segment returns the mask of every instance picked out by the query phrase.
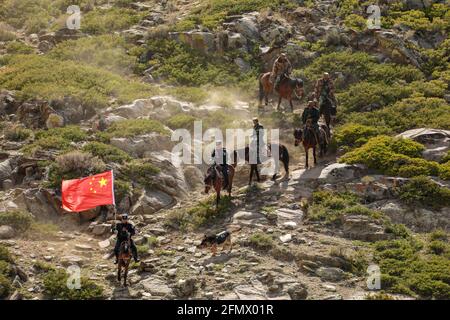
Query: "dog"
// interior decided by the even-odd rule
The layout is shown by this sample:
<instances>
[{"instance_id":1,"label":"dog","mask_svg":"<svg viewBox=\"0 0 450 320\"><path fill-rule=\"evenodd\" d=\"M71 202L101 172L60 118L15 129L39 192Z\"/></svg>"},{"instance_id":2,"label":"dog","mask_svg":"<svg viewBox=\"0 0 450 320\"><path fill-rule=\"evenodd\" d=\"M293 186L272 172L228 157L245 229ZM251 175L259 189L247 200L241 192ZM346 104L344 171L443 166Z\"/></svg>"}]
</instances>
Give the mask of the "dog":
<instances>
[{"instance_id":1,"label":"dog","mask_svg":"<svg viewBox=\"0 0 450 320\"><path fill-rule=\"evenodd\" d=\"M212 256L215 256L217 252L217 247L218 245L222 245L222 251L224 251L226 246L228 246L229 250L228 252L229 254L232 250L231 234L229 231L225 230L217 234L205 234L200 245L197 247L201 249L208 247L209 247L211 248Z\"/></svg>"}]
</instances>

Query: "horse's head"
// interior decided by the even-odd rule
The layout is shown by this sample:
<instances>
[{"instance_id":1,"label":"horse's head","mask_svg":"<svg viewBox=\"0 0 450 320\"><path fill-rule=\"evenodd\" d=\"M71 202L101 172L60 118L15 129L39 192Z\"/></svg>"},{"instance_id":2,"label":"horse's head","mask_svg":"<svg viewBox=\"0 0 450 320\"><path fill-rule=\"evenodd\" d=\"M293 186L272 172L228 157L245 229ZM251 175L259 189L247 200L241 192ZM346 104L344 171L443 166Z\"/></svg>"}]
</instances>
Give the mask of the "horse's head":
<instances>
[{"instance_id":1,"label":"horse's head","mask_svg":"<svg viewBox=\"0 0 450 320\"><path fill-rule=\"evenodd\" d=\"M295 86L295 94L300 101L303 98L304 94L304 83L302 79L296 78L295 81L296 85Z\"/></svg>"},{"instance_id":2,"label":"horse's head","mask_svg":"<svg viewBox=\"0 0 450 320\"><path fill-rule=\"evenodd\" d=\"M293 133L295 141L294 145L296 146L300 145L299 144L302 140L302 138L303 134L302 129L297 129L299 128L295 129L294 130L294 135Z\"/></svg>"}]
</instances>

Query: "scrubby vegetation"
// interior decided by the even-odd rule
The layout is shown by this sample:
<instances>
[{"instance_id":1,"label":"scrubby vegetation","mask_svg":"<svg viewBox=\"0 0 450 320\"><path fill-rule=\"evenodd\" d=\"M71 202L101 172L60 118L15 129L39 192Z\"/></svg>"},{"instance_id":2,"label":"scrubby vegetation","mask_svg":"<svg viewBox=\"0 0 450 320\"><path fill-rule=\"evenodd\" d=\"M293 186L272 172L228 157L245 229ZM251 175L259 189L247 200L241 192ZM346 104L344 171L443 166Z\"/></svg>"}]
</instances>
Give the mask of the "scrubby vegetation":
<instances>
[{"instance_id":1,"label":"scrubby vegetation","mask_svg":"<svg viewBox=\"0 0 450 320\"><path fill-rule=\"evenodd\" d=\"M406 177L410 177L422 175L433 176L441 176L447 174L447 169L438 163L432 161L428 161L421 158L421 151L425 148L420 144L408 139L399 139L386 136L378 136L371 139L364 145L344 155L339 161L351 164L359 163L367 166L368 168L376 170L385 174L390 175Z\"/></svg>"},{"instance_id":2,"label":"scrubby vegetation","mask_svg":"<svg viewBox=\"0 0 450 320\"><path fill-rule=\"evenodd\" d=\"M69 289L67 285L69 276L64 270L55 270L49 272L44 275L43 279L44 289L44 293L50 298L55 299L78 300L97 300L103 298L103 289L92 281L84 277L81 277L80 289Z\"/></svg>"},{"instance_id":3,"label":"scrubby vegetation","mask_svg":"<svg viewBox=\"0 0 450 320\"><path fill-rule=\"evenodd\" d=\"M13 261L12 257L8 249L4 246L0 244L0 299L6 298L10 293L11 287L11 264Z\"/></svg>"},{"instance_id":4,"label":"scrubby vegetation","mask_svg":"<svg viewBox=\"0 0 450 320\"><path fill-rule=\"evenodd\" d=\"M145 119L130 119L126 120L115 122L103 133L100 135L102 139L106 139L107 140L114 137L127 137L131 138L140 135L151 133L156 133L168 135L169 131L157 120Z\"/></svg>"},{"instance_id":5,"label":"scrubby vegetation","mask_svg":"<svg viewBox=\"0 0 450 320\"><path fill-rule=\"evenodd\" d=\"M408 204L415 206L426 206L433 207L438 209L442 207L447 206L450 202L450 189L444 186L440 186L439 184L428 178L423 176L413 178L405 184L398 188L398 195L401 200Z\"/></svg>"},{"instance_id":6,"label":"scrubby vegetation","mask_svg":"<svg viewBox=\"0 0 450 320\"><path fill-rule=\"evenodd\" d=\"M220 200L218 209L215 208L215 195L213 195L206 199L207 200L200 201L193 207L172 211L168 216L167 225L182 231L186 231L203 227L221 218L228 212L232 205L231 198L227 196L222 196Z\"/></svg>"},{"instance_id":7,"label":"scrubby vegetation","mask_svg":"<svg viewBox=\"0 0 450 320\"><path fill-rule=\"evenodd\" d=\"M12 227L16 230L20 232L23 232L29 229L33 221L33 217L30 213L19 211L8 211L6 212L0 213L0 225L8 225Z\"/></svg>"},{"instance_id":8,"label":"scrubby vegetation","mask_svg":"<svg viewBox=\"0 0 450 320\"><path fill-rule=\"evenodd\" d=\"M123 163L127 161L131 161L132 157L122 150L110 145L99 142L94 141L90 142L83 147L83 151L87 152L102 159L105 163L114 162L119 163Z\"/></svg>"}]
</instances>

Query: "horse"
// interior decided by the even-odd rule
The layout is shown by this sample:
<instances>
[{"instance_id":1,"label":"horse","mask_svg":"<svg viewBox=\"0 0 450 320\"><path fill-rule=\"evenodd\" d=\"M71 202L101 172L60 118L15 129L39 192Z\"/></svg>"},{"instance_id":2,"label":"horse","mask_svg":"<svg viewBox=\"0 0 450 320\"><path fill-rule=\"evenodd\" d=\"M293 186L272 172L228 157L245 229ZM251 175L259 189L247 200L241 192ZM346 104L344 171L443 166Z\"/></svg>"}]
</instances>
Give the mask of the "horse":
<instances>
[{"instance_id":1,"label":"horse","mask_svg":"<svg viewBox=\"0 0 450 320\"><path fill-rule=\"evenodd\" d=\"M275 171L272 177L272 180L276 180L279 170L279 161L282 161L285 171L285 176L289 176L289 153L287 149L284 145L277 145L278 147L279 152L278 159L275 159ZM250 163L250 168L249 185L251 185L253 179L253 175L255 172L258 183L260 181L260 177L258 169L258 163ZM250 148L251 147L247 146L243 149L244 153L244 158L247 163L251 162L250 161ZM271 156L272 146L270 143L267 150L269 156ZM234 162L237 163L237 151L234 151ZM272 145L275 147L276 145Z\"/></svg>"},{"instance_id":2,"label":"horse","mask_svg":"<svg viewBox=\"0 0 450 320\"><path fill-rule=\"evenodd\" d=\"M121 280L122 268L124 269L124 274L123 276L124 280L123 284L126 288L127 284L127 280L128 270L132 255L131 249L130 236L128 232L127 233L127 240L122 241L120 245L120 247L118 259L118 267L117 278L120 284Z\"/></svg>"},{"instance_id":3,"label":"horse","mask_svg":"<svg viewBox=\"0 0 450 320\"><path fill-rule=\"evenodd\" d=\"M328 131L331 127L331 123L332 117L336 116L336 107L334 102L328 97L326 97L319 107L320 116L324 115L325 122L328 129ZM328 133L329 135L329 130Z\"/></svg>"},{"instance_id":4,"label":"horse","mask_svg":"<svg viewBox=\"0 0 450 320\"><path fill-rule=\"evenodd\" d=\"M328 136L327 130L325 125L319 126L319 136L316 138L312 124L310 120L308 120L303 130L298 128L294 130L295 146L298 146L301 141L303 145L305 150L306 165L305 163L306 169L310 168L309 167L308 159L309 157L309 149L313 148L313 154L314 164L317 164L316 153L316 148L318 144L320 149L319 154L320 158L321 157L326 154L329 137Z\"/></svg>"},{"instance_id":5,"label":"horse","mask_svg":"<svg viewBox=\"0 0 450 320\"><path fill-rule=\"evenodd\" d=\"M291 78L283 73L280 80L279 85L277 92L279 96L277 108L277 112L280 108L280 105L283 98L288 100L291 108L292 113L294 108L292 101L293 93L299 100L303 98L304 92L303 88L304 84L302 79L296 78ZM265 105L268 106L268 96L274 89L274 84L271 83L270 78L271 72L260 74L259 78L259 105L261 106L263 98L265 99Z\"/></svg>"},{"instance_id":6,"label":"horse","mask_svg":"<svg viewBox=\"0 0 450 320\"><path fill-rule=\"evenodd\" d=\"M223 187L224 180L221 168L217 165L213 165L208 168L204 181L205 185L205 193L208 194L210 189L214 188L216 192L216 209L217 211L220 199L220 194ZM229 196L231 196L232 186L236 163L231 165L228 165L228 184L227 189Z\"/></svg>"}]
</instances>

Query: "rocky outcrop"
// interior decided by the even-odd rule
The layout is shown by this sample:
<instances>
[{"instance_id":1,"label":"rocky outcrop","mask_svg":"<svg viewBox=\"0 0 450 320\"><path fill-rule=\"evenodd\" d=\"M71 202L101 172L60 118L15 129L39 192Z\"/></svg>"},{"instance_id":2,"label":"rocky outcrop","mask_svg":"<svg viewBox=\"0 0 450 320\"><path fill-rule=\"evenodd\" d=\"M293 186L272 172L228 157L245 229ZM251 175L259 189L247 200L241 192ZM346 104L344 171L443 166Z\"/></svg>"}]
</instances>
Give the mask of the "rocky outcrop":
<instances>
[{"instance_id":1,"label":"rocky outcrop","mask_svg":"<svg viewBox=\"0 0 450 320\"><path fill-rule=\"evenodd\" d=\"M427 160L439 162L447 153L450 149L450 130L435 129L421 128L406 131L396 136L399 137L408 138L416 141L424 145L426 149L422 152L422 156Z\"/></svg>"}]
</instances>

